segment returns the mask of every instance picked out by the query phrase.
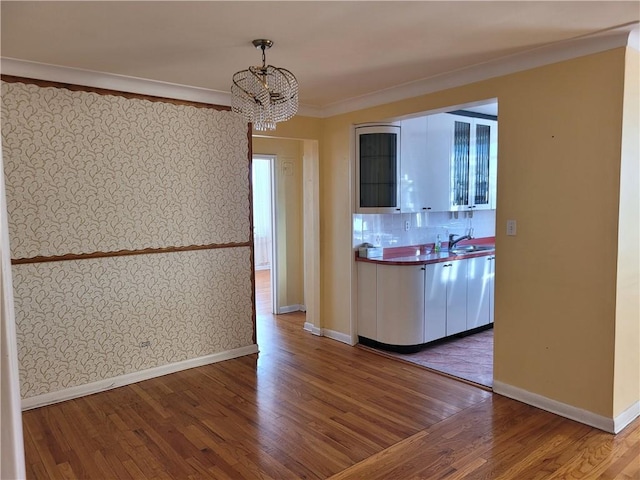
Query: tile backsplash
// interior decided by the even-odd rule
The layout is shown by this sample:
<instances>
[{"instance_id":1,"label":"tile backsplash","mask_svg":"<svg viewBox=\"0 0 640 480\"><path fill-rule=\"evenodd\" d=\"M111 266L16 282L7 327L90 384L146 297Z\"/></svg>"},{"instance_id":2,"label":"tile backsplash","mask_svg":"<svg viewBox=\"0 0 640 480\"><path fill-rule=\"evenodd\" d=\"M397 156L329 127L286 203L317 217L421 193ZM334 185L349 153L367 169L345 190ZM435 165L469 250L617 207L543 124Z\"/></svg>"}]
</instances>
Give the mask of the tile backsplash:
<instances>
[{"instance_id":1,"label":"tile backsplash","mask_svg":"<svg viewBox=\"0 0 640 480\"><path fill-rule=\"evenodd\" d=\"M393 247L434 243L438 234L442 242L447 242L449 234L465 235L469 228L473 228L473 236L477 238L495 236L495 209L470 212L427 212L396 214L353 214L353 247L357 248L364 243L369 243L375 246ZM409 222L409 227L406 231L406 222Z\"/></svg>"}]
</instances>

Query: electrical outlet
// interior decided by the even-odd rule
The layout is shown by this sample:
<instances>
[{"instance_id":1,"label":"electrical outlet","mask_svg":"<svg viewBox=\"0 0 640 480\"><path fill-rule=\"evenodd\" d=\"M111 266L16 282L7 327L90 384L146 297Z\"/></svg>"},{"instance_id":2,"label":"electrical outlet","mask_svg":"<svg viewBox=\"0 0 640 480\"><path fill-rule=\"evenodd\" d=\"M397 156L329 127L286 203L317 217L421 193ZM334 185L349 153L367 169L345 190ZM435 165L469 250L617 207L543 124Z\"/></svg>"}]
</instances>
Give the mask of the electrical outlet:
<instances>
[{"instance_id":1,"label":"electrical outlet","mask_svg":"<svg viewBox=\"0 0 640 480\"><path fill-rule=\"evenodd\" d=\"M507 220L507 230L506 234L509 236L516 236L517 225L516 224L516 220Z\"/></svg>"},{"instance_id":2,"label":"electrical outlet","mask_svg":"<svg viewBox=\"0 0 640 480\"><path fill-rule=\"evenodd\" d=\"M381 240L381 239L380 235L376 235L375 238L375 246L380 246Z\"/></svg>"},{"instance_id":3,"label":"electrical outlet","mask_svg":"<svg viewBox=\"0 0 640 480\"><path fill-rule=\"evenodd\" d=\"M144 341L139 344L140 349L141 348L146 348L151 346L151 342L149 341Z\"/></svg>"},{"instance_id":4,"label":"electrical outlet","mask_svg":"<svg viewBox=\"0 0 640 480\"><path fill-rule=\"evenodd\" d=\"M407 219L404 223L404 229L405 231L409 231L410 227L410 221L408 220Z\"/></svg>"}]
</instances>

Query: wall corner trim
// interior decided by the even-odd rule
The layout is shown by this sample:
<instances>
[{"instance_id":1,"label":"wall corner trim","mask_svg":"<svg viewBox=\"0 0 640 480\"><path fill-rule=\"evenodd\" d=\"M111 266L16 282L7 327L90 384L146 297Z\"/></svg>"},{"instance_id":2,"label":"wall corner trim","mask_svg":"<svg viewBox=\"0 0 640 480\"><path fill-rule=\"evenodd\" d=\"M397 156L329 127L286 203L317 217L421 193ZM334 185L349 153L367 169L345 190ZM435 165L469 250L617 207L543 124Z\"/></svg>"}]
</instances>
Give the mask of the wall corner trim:
<instances>
[{"instance_id":1,"label":"wall corner trim","mask_svg":"<svg viewBox=\"0 0 640 480\"><path fill-rule=\"evenodd\" d=\"M323 336L322 329L309 322L305 322L303 328L306 331L318 336Z\"/></svg>"},{"instance_id":2,"label":"wall corner trim","mask_svg":"<svg viewBox=\"0 0 640 480\"><path fill-rule=\"evenodd\" d=\"M502 395L541 409L613 434L619 433L625 427L635 419L640 413L640 402L637 402L620 415L615 418L610 418L570 405L543 396L529 391L494 380L493 389L494 393Z\"/></svg>"},{"instance_id":3,"label":"wall corner trim","mask_svg":"<svg viewBox=\"0 0 640 480\"><path fill-rule=\"evenodd\" d=\"M192 368L215 363L259 352L257 344L247 346L173 363L114 377L83 385L76 386L57 391L31 397L22 400L22 411L27 410L61 402L127 385Z\"/></svg>"},{"instance_id":4,"label":"wall corner trim","mask_svg":"<svg viewBox=\"0 0 640 480\"><path fill-rule=\"evenodd\" d=\"M329 338L351 346L355 345L350 335L340 332L328 329L319 328L308 322L305 322L303 329L315 335Z\"/></svg>"}]
</instances>

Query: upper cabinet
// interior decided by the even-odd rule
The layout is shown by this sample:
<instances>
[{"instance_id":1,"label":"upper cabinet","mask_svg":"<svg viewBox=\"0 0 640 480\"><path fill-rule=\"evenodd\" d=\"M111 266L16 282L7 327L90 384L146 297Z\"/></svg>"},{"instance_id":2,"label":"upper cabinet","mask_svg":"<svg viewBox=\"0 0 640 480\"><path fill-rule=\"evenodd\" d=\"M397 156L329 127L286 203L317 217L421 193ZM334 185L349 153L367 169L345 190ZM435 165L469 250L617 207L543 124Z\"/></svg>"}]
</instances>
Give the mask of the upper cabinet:
<instances>
[{"instance_id":1,"label":"upper cabinet","mask_svg":"<svg viewBox=\"0 0 640 480\"><path fill-rule=\"evenodd\" d=\"M365 125L355 127L356 179L356 212L361 213L391 213L400 212L400 125Z\"/></svg>"},{"instance_id":2,"label":"upper cabinet","mask_svg":"<svg viewBox=\"0 0 640 480\"><path fill-rule=\"evenodd\" d=\"M498 142L497 121L456 114L443 113L403 120L397 125L364 125L355 127L356 171L356 213L409 213L429 211L461 211L475 209L496 209L497 151Z\"/></svg>"},{"instance_id":3,"label":"upper cabinet","mask_svg":"<svg viewBox=\"0 0 640 480\"><path fill-rule=\"evenodd\" d=\"M497 142L497 121L444 113L427 117L427 162L440 165L440 172L447 168L447 173L436 180L441 184L446 181L448 186L445 210L453 211L475 209L494 209L496 192ZM445 201L441 195L440 201Z\"/></svg>"},{"instance_id":4,"label":"upper cabinet","mask_svg":"<svg viewBox=\"0 0 640 480\"><path fill-rule=\"evenodd\" d=\"M449 165L443 161L433 161L431 153L440 149L440 157L445 158L448 152L443 141L438 145L428 145L431 140L428 131L428 116L424 116L401 121L402 134L401 139L401 149L402 153L401 166L401 212L408 213L427 211L449 211Z\"/></svg>"}]
</instances>

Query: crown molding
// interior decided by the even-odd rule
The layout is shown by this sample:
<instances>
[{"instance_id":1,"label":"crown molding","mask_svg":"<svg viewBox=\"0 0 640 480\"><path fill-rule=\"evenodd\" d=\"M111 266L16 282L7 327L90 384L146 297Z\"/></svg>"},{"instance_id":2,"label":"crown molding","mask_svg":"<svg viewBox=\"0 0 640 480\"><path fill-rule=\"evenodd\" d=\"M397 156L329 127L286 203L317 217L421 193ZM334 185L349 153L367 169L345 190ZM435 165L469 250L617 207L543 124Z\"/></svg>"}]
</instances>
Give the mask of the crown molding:
<instances>
[{"instance_id":1,"label":"crown molding","mask_svg":"<svg viewBox=\"0 0 640 480\"><path fill-rule=\"evenodd\" d=\"M231 93L209 89L115 74L67 67L23 60L3 56L0 60L0 70L2 74L21 77L118 91L137 94L226 106L231 106ZM298 113L305 116L320 117L322 112L318 108L301 105Z\"/></svg>"},{"instance_id":2,"label":"crown molding","mask_svg":"<svg viewBox=\"0 0 640 480\"><path fill-rule=\"evenodd\" d=\"M298 115L325 118L398 101L538 67L625 46L640 50L639 44L638 21L630 24L574 39L556 43L465 68L334 103L323 107L300 105ZM79 69L3 57L0 61L0 70L3 74L121 91L125 92L228 106L232 103L230 93L221 91L108 73Z\"/></svg>"},{"instance_id":3,"label":"crown molding","mask_svg":"<svg viewBox=\"0 0 640 480\"><path fill-rule=\"evenodd\" d=\"M560 62L625 46L631 46L632 42L638 43L638 21L630 24L584 36L540 47L461 69L357 97L326 106L322 110L322 117L329 117L390 103L465 85L546 65Z\"/></svg>"},{"instance_id":4,"label":"crown molding","mask_svg":"<svg viewBox=\"0 0 640 480\"><path fill-rule=\"evenodd\" d=\"M230 94L225 92L133 77L108 73L66 67L3 57L0 61L0 68L2 74L85 86L152 96L228 106L230 105Z\"/></svg>"}]
</instances>

